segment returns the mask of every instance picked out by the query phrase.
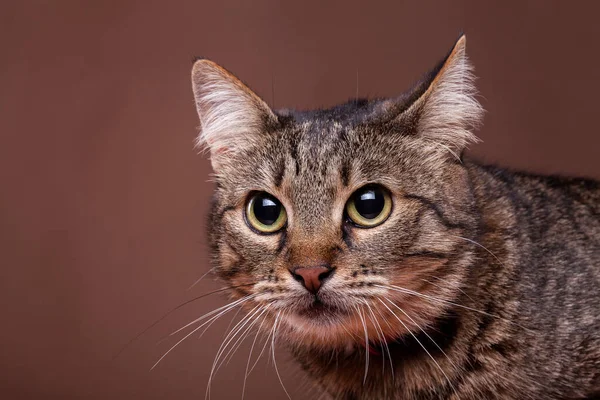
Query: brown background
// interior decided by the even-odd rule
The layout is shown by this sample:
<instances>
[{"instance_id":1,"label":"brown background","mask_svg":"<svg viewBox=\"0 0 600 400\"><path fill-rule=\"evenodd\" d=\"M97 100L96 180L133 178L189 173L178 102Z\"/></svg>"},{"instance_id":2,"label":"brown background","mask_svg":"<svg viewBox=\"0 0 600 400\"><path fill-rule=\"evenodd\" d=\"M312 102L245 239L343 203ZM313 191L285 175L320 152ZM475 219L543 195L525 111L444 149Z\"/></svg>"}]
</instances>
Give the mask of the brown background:
<instances>
[{"instance_id":1,"label":"brown background","mask_svg":"<svg viewBox=\"0 0 600 400\"><path fill-rule=\"evenodd\" d=\"M219 294L183 308L143 336L114 361L110 358L134 335L173 306L220 286L209 277L186 291L208 268L203 224L211 191L209 162L192 148L197 123L189 82L192 55L208 56L235 72L271 104L273 83L276 106L305 108L330 105L356 95L356 71L360 96L398 94L443 56L462 29L468 34L468 51L476 67L486 118L479 135L484 141L471 152L488 161L531 170L600 177L598 111L600 87L598 6L593 2L524 1L480 2L360 2L279 1L95 2L57 0L1 3L0 17L0 398L203 399L210 366L229 320L214 325L201 340L192 336L150 373L149 368L176 339L155 346L161 336L226 301ZM213 382L213 399L239 398L249 348L245 345ZM261 363L250 377L246 399L285 398L271 364ZM311 399L305 378L287 358L285 351L277 352L284 382L295 399Z\"/></svg>"}]
</instances>

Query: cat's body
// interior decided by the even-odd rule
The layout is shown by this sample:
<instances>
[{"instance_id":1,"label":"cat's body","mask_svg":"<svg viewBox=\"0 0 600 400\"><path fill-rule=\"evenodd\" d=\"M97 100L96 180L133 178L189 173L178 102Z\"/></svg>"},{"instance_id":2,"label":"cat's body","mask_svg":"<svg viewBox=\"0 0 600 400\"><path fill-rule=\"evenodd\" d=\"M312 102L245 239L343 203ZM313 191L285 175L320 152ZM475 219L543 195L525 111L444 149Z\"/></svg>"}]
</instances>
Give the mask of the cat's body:
<instances>
[{"instance_id":1,"label":"cat's body","mask_svg":"<svg viewBox=\"0 0 600 400\"><path fill-rule=\"evenodd\" d=\"M370 370L367 381L363 384L365 348L359 347L347 353L340 351L307 350L302 343L293 352L305 370L326 388L333 398L349 399L594 399L600 396L600 296L597 290L600 280L600 184L590 180L529 175L465 161L464 166L472 183L476 212L481 217L473 226L475 240L482 246L473 245L475 257L456 303L471 309L457 307L429 327L427 335L417 332L417 338L447 374L443 376L428 355L412 336L388 345L393 361L393 378L385 347L370 355ZM470 310L483 310L490 316ZM432 339L441 347L434 346Z\"/></svg>"},{"instance_id":2,"label":"cat's body","mask_svg":"<svg viewBox=\"0 0 600 400\"><path fill-rule=\"evenodd\" d=\"M289 346L307 373L334 399L591 399L600 394L600 184L590 180L535 176L479 165L461 156L466 145L475 139L470 129L478 123L482 111L473 96L472 76L464 52L464 36L445 60L408 94L395 99L352 102L332 109L312 112L274 112L235 77L208 60L196 61L193 74L194 91L202 128L200 142L209 148L217 182L210 224L210 238L217 273L230 285L234 296L249 312L247 319Z\"/></svg>"}]
</instances>

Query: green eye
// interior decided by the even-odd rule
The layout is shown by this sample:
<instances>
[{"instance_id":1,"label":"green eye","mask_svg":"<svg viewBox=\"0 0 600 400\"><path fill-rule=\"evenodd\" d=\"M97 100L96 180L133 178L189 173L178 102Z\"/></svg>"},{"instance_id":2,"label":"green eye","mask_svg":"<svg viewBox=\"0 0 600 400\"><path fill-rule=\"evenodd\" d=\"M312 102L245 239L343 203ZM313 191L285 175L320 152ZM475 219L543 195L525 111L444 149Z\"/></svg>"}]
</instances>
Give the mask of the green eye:
<instances>
[{"instance_id":1,"label":"green eye","mask_svg":"<svg viewBox=\"0 0 600 400\"><path fill-rule=\"evenodd\" d=\"M358 190L351 196L346 205L346 212L350 220L356 225L363 228L371 228L381 224L387 219L391 212L392 208L392 200L388 191L382 187L377 185L368 185Z\"/></svg>"},{"instance_id":2,"label":"green eye","mask_svg":"<svg viewBox=\"0 0 600 400\"><path fill-rule=\"evenodd\" d=\"M258 192L251 196L246 207L246 220L250 227L261 233L275 233L284 227L287 221L287 215L284 207L275 197L265 192Z\"/></svg>"}]
</instances>

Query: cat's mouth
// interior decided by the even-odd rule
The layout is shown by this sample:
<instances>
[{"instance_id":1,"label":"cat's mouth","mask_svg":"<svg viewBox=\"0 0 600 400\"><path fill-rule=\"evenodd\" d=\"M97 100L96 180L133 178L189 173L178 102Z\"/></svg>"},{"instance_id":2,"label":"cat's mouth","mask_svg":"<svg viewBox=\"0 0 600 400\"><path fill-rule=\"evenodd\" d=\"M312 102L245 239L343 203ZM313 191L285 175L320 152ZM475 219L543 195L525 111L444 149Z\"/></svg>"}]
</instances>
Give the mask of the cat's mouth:
<instances>
[{"instance_id":1,"label":"cat's mouth","mask_svg":"<svg viewBox=\"0 0 600 400\"><path fill-rule=\"evenodd\" d=\"M297 314L302 317L312 320L329 319L333 317L338 317L342 315L346 314L346 312L338 307L334 305L323 302L319 297L315 296L314 301L309 305L298 310L297 309Z\"/></svg>"}]
</instances>

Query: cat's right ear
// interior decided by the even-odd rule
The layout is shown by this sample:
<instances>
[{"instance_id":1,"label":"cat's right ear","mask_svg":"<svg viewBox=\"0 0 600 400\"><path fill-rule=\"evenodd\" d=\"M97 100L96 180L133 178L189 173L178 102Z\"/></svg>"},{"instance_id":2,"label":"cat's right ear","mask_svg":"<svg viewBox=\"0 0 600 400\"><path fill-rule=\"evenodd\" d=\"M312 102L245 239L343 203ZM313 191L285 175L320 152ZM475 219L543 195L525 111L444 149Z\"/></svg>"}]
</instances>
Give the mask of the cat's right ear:
<instances>
[{"instance_id":1,"label":"cat's right ear","mask_svg":"<svg viewBox=\"0 0 600 400\"><path fill-rule=\"evenodd\" d=\"M460 155L468 144L478 141L473 132L481 123L483 110L476 97L476 90L474 83L473 69L466 54L466 37L461 35L449 53L410 93L408 97L408 108L395 118L402 121L409 131L435 144L445 155L447 150L456 157L460 159ZM401 107L405 106L406 98L402 96Z\"/></svg>"},{"instance_id":2,"label":"cat's right ear","mask_svg":"<svg viewBox=\"0 0 600 400\"><path fill-rule=\"evenodd\" d=\"M200 132L196 142L198 146L209 149L212 166L217 173L222 166L232 159L235 154L257 142L262 133L271 125L277 123L277 118L267 104L231 73L215 63L206 59L200 59L194 62L192 73L192 84L195 101L200 123Z\"/></svg>"}]
</instances>

